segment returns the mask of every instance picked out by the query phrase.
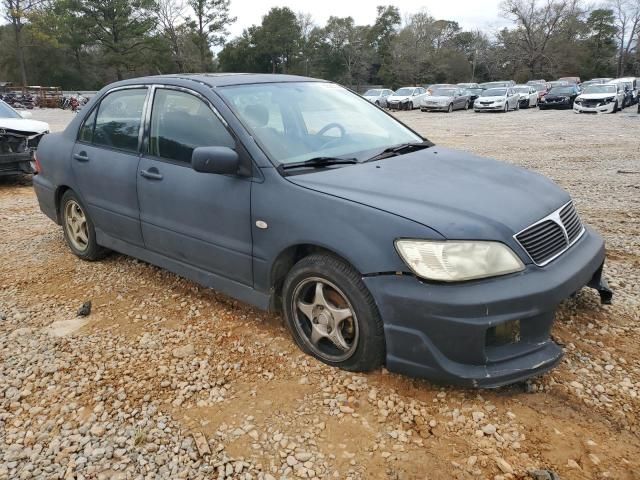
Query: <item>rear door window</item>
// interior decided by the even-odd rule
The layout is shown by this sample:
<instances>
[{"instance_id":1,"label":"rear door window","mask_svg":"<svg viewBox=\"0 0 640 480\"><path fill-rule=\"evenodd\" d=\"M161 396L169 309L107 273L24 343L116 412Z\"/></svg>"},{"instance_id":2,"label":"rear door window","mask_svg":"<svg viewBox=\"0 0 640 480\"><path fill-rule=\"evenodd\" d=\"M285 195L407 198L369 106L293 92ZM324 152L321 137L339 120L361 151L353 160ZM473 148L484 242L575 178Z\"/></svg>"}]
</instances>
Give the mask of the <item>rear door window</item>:
<instances>
[{"instance_id":1,"label":"rear door window","mask_svg":"<svg viewBox=\"0 0 640 480\"><path fill-rule=\"evenodd\" d=\"M108 94L101 102L98 108L92 140L93 144L130 152L137 152L139 135L144 105L147 93L147 88L136 88L132 89L118 90Z\"/></svg>"}]
</instances>

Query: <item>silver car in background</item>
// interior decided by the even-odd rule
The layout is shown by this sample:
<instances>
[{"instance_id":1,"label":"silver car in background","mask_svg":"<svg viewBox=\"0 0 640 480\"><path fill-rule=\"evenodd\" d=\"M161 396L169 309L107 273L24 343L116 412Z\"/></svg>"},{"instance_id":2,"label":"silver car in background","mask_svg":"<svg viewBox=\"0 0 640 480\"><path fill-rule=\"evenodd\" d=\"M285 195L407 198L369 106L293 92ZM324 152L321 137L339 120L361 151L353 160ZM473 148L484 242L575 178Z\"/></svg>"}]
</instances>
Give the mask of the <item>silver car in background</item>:
<instances>
[{"instance_id":1,"label":"silver car in background","mask_svg":"<svg viewBox=\"0 0 640 480\"><path fill-rule=\"evenodd\" d=\"M423 98L420 104L420 110L424 112L431 111L442 111L450 113L456 110L462 109L467 110L470 105L469 95L465 89L459 88L438 88L432 91L432 94Z\"/></svg>"},{"instance_id":2,"label":"silver car in background","mask_svg":"<svg viewBox=\"0 0 640 480\"><path fill-rule=\"evenodd\" d=\"M362 95L364 98L380 107L384 108L387 107L387 98L394 93L389 89L369 89Z\"/></svg>"},{"instance_id":3,"label":"silver car in background","mask_svg":"<svg viewBox=\"0 0 640 480\"><path fill-rule=\"evenodd\" d=\"M530 85L515 85L514 89L520 96L519 104L520 108L524 108L535 107L538 105L538 92L534 86Z\"/></svg>"},{"instance_id":4,"label":"silver car in background","mask_svg":"<svg viewBox=\"0 0 640 480\"><path fill-rule=\"evenodd\" d=\"M510 110L518 110L519 108L520 95L511 87L501 87L497 88L490 88L486 90L478 97L474 103L474 112L489 111L507 112Z\"/></svg>"}]
</instances>

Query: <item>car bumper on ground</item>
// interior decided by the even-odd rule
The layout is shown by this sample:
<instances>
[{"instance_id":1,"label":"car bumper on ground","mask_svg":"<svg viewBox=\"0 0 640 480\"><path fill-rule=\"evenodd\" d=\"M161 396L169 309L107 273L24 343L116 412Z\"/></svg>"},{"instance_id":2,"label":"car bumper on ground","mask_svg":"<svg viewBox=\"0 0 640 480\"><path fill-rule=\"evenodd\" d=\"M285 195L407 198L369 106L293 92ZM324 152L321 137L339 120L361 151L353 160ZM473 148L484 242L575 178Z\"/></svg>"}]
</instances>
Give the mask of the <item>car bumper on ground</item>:
<instances>
[{"instance_id":1,"label":"car bumper on ground","mask_svg":"<svg viewBox=\"0 0 640 480\"><path fill-rule=\"evenodd\" d=\"M543 373L556 365L562 357L562 349L549 338L555 311L560 302L587 285L600 286L607 292L606 282L601 282L601 274L605 256L603 239L596 233L589 229L571 249L543 269L530 264L522 273L478 281L455 284L427 284L410 275L380 275L363 278L374 297L383 318L387 351L387 368L392 371L463 386L491 388L513 383Z\"/></svg>"},{"instance_id":2,"label":"car bumper on ground","mask_svg":"<svg viewBox=\"0 0 640 480\"><path fill-rule=\"evenodd\" d=\"M612 101L611 103L606 103L598 104L594 106L587 106L583 104L574 103L573 109L575 113L613 113L614 111L615 105Z\"/></svg>"}]
</instances>

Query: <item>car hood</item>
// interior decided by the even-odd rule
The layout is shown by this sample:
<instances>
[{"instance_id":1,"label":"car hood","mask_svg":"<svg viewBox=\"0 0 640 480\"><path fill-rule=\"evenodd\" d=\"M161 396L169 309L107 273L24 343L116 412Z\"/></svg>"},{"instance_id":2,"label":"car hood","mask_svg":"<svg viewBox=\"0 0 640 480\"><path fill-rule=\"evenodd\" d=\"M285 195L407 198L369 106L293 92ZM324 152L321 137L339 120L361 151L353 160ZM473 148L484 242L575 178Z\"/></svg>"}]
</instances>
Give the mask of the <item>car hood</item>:
<instances>
[{"instance_id":1,"label":"car hood","mask_svg":"<svg viewBox=\"0 0 640 480\"><path fill-rule=\"evenodd\" d=\"M589 94L581 94L578 98L585 100L599 100L601 99L617 97L617 93L593 93Z\"/></svg>"},{"instance_id":2,"label":"car hood","mask_svg":"<svg viewBox=\"0 0 640 480\"><path fill-rule=\"evenodd\" d=\"M506 96L482 96L484 97L480 97L476 100L487 102L489 102L502 101L506 99Z\"/></svg>"},{"instance_id":3,"label":"car hood","mask_svg":"<svg viewBox=\"0 0 640 480\"><path fill-rule=\"evenodd\" d=\"M44 122L28 119L0 118L0 129L10 130L19 133L28 135L29 134L34 135L43 133L49 130L49 125Z\"/></svg>"},{"instance_id":4,"label":"car hood","mask_svg":"<svg viewBox=\"0 0 640 480\"><path fill-rule=\"evenodd\" d=\"M570 94L569 93L565 94L547 94L545 97L546 100L555 100L568 99L574 94Z\"/></svg>"},{"instance_id":5,"label":"car hood","mask_svg":"<svg viewBox=\"0 0 640 480\"><path fill-rule=\"evenodd\" d=\"M425 98L425 101L449 101L453 99L453 97L451 96L438 96L430 95Z\"/></svg>"},{"instance_id":6,"label":"car hood","mask_svg":"<svg viewBox=\"0 0 640 480\"><path fill-rule=\"evenodd\" d=\"M532 94L528 93L517 93L521 99L524 98L530 98L528 97Z\"/></svg>"},{"instance_id":7,"label":"car hood","mask_svg":"<svg viewBox=\"0 0 640 480\"><path fill-rule=\"evenodd\" d=\"M406 96L401 96L391 95L387 97L388 102L389 101L404 101L409 99L413 96L408 95Z\"/></svg>"},{"instance_id":8,"label":"car hood","mask_svg":"<svg viewBox=\"0 0 640 480\"><path fill-rule=\"evenodd\" d=\"M569 195L546 177L509 164L441 147L433 147L420 151L379 161L319 171L312 173L287 177L292 182L300 186L342 198L407 218L435 230L448 239L498 240L514 246L513 235L559 208L570 200Z\"/></svg>"}]
</instances>

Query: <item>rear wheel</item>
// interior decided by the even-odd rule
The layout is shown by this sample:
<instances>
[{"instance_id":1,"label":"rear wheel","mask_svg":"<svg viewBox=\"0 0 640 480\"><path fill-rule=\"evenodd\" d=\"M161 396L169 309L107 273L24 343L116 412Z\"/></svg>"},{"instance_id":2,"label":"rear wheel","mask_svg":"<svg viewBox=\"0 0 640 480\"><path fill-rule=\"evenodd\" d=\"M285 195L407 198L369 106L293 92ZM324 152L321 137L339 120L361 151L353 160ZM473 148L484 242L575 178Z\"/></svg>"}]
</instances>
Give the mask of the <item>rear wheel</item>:
<instances>
[{"instance_id":1,"label":"rear wheel","mask_svg":"<svg viewBox=\"0 0 640 480\"><path fill-rule=\"evenodd\" d=\"M283 300L285 321L297 345L305 352L330 365L353 371L367 371L380 367L384 362L385 348L382 320L372 296L362 281L361 276L352 267L336 257L326 254L312 254L296 263L285 280L283 288Z\"/></svg>"},{"instance_id":2,"label":"rear wheel","mask_svg":"<svg viewBox=\"0 0 640 480\"><path fill-rule=\"evenodd\" d=\"M67 244L74 254L83 260L94 261L103 258L109 251L97 244L94 225L85 207L73 191L69 190L64 193L61 201L62 223L65 240Z\"/></svg>"},{"instance_id":3,"label":"rear wheel","mask_svg":"<svg viewBox=\"0 0 640 480\"><path fill-rule=\"evenodd\" d=\"M465 104L465 105L464 109L467 110L470 108L470 103L468 100Z\"/></svg>"}]
</instances>

